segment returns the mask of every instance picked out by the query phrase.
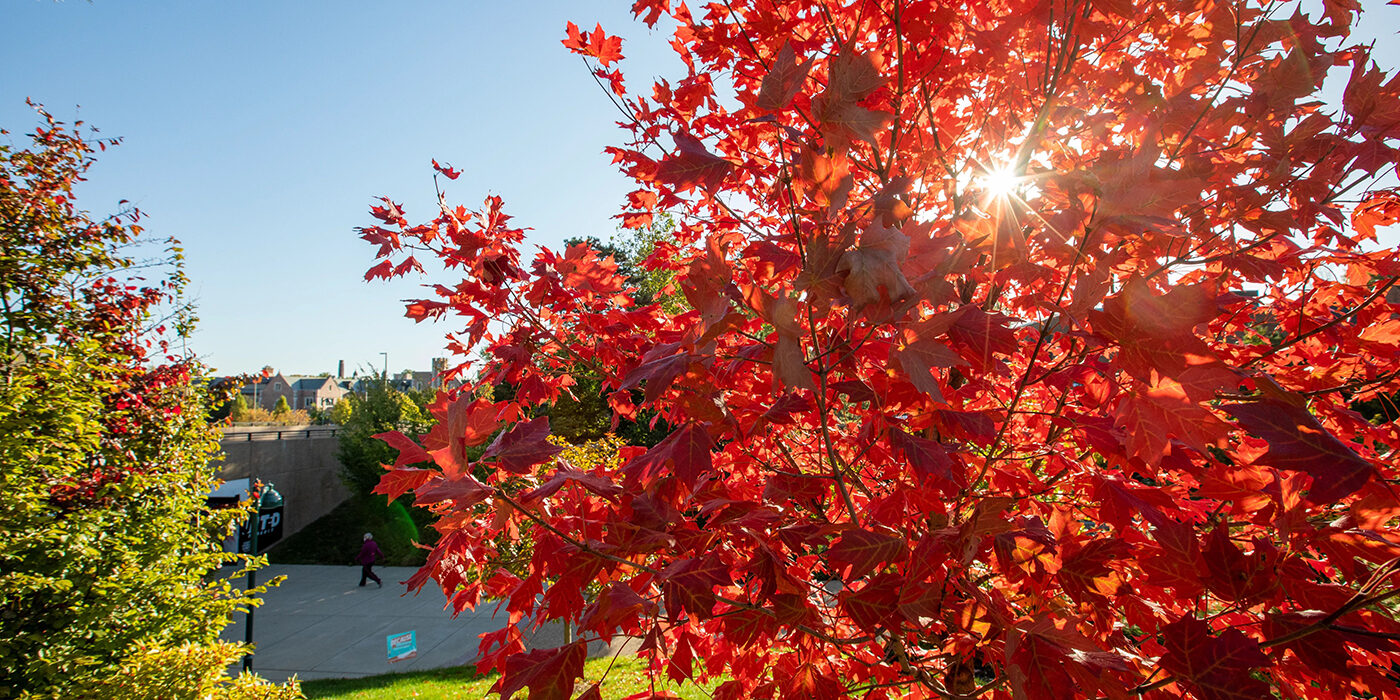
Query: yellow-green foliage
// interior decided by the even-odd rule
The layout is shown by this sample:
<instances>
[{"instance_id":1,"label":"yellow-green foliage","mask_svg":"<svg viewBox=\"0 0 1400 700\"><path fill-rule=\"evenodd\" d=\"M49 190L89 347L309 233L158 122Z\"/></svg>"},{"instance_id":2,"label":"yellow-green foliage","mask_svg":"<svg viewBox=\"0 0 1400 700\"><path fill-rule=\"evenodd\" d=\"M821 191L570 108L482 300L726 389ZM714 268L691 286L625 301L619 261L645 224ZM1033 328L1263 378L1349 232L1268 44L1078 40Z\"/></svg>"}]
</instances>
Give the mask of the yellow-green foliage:
<instances>
[{"instance_id":1,"label":"yellow-green foliage","mask_svg":"<svg viewBox=\"0 0 1400 700\"><path fill-rule=\"evenodd\" d=\"M326 417L328 422L332 424L344 426L350 421L353 410L353 405L349 399L342 397L328 410Z\"/></svg>"},{"instance_id":2,"label":"yellow-green foliage","mask_svg":"<svg viewBox=\"0 0 1400 700\"><path fill-rule=\"evenodd\" d=\"M583 471L590 471L599 466L604 466L611 470L622 467L619 451L625 444L617 435L610 433L598 439L575 445L560 437L552 435L547 438L551 443L564 448L557 458L576 469Z\"/></svg>"},{"instance_id":3,"label":"yellow-green foliage","mask_svg":"<svg viewBox=\"0 0 1400 700\"><path fill-rule=\"evenodd\" d=\"M142 407L155 413L131 413L114 420L111 401L129 382L121 362L95 342L85 340L66 345L47 345L34 338L24 349L24 361L10 365L0 379L0 532L0 664L0 697L67 698L104 697L182 697L95 692L117 672L145 683L142 673L162 667L141 660L164 649L191 649L188 665L209 657L194 652L215 643L231 616L254 600L218 574L221 565L235 556L220 552L216 542L240 513L208 511L203 501L214 482L211 461L218 448L219 430L205 422L201 393L187 380L145 393ZM222 661L200 672L222 674Z\"/></svg>"},{"instance_id":4,"label":"yellow-green foliage","mask_svg":"<svg viewBox=\"0 0 1400 700\"><path fill-rule=\"evenodd\" d=\"M236 424L247 425L269 424L274 425L308 425L313 422L308 412L302 409L279 411L256 408L246 408L235 414L231 421Z\"/></svg>"},{"instance_id":5,"label":"yellow-green foliage","mask_svg":"<svg viewBox=\"0 0 1400 700\"><path fill-rule=\"evenodd\" d=\"M210 697L225 700L291 700L303 697L298 684L294 681L284 685L269 684L255 675L231 677L226 674L226 668L240 659L245 652L245 645L223 642L217 642L209 645L184 645L172 648L139 648L124 660L113 673L81 682L68 689L69 697L94 698L110 698L114 700L203 700Z\"/></svg>"}]
</instances>

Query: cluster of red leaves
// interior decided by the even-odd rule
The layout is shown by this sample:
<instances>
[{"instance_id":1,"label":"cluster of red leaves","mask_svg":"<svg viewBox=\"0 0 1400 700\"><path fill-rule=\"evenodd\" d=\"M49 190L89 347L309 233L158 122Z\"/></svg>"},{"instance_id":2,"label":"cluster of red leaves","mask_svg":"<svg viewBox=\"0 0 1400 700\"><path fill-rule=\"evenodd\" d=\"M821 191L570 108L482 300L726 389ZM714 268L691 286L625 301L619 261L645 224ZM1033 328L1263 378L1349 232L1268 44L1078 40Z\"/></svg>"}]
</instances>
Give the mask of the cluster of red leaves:
<instances>
[{"instance_id":1,"label":"cluster of red leaves","mask_svg":"<svg viewBox=\"0 0 1400 700\"><path fill-rule=\"evenodd\" d=\"M687 75L631 96L619 76L606 83L630 116L631 143L607 151L636 184L622 218L638 226L662 208L681 213L674 236L645 265L675 276L669 294L689 307L634 303L612 261L581 247L521 261L521 237L493 198L480 214L452 208L416 227L388 199L364 234L384 259L371 275L400 275L417 265L402 250L429 250L465 279L409 306L410 317L463 319L449 348L486 358L468 388L432 407L440 423L421 443L387 435L404 452L379 489L435 509L443 537L411 586L437 581L458 610L495 597L518 623L482 639L483 666L503 670L502 694L568 698L582 667L582 643L525 653L519 621L568 620L588 642L630 635L671 679L725 677L714 697L1068 697L1347 698L1358 692L1392 697L1400 680L1400 544L1396 424L1358 415L1352 402L1400 391L1400 305L1393 303L1400 253L1364 244L1400 215L1396 192L1357 194L1394 170L1400 138L1400 85L1347 38L1359 6L1338 0L1317 20L1274 2L1075 0L985 2L723 2L694 13L679 0L639 0L633 10L651 26L668 14ZM625 449L620 469L558 464L539 410L573 385L576 372L598 375L617 416L654 409L674 431L656 447ZM534 541L527 578L493 568L496 544L527 532ZM617 59L615 39L570 29L565 45L604 64ZM1339 111L1316 98L1329 71L1349 83ZM516 388L506 402L475 398L499 383ZM491 442L474 463L466 448Z\"/></svg>"}]
</instances>

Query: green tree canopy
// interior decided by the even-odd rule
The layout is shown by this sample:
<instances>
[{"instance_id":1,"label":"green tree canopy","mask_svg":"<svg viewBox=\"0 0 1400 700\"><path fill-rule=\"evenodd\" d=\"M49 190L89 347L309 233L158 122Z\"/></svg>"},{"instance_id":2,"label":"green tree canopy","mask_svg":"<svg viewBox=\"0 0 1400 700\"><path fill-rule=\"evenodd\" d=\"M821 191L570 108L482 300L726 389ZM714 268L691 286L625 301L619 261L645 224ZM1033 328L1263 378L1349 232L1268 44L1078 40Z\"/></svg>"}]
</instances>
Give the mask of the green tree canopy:
<instances>
[{"instance_id":1,"label":"green tree canopy","mask_svg":"<svg viewBox=\"0 0 1400 700\"><path fill-rule=\"evenodd\" d=\"M344 408L338 403L332 411L344 428L340 441L338 456L342 464L342 479L358 495L367 495L378 482L383 471L382 464L394 462L396 452L372 436L396 430L408 435L418 435L426 432L434 422L426 409L428 394L416 391L401 392L384 381L365 381L363 385L365 393L350 393L341 401L346 404Z\"/></svg>"}]
</instances>

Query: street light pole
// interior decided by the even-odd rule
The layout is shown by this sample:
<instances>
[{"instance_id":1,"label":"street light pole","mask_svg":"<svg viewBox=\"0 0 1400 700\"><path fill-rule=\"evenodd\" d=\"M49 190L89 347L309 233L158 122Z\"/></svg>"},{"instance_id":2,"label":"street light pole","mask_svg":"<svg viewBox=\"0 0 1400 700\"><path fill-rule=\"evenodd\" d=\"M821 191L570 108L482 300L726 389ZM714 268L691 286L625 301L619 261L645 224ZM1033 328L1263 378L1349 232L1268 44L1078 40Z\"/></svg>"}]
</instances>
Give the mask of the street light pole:
<instances>
[{"instance_id":1,"label":"street light pole","mask_svg":"<svg viewBox=\"0 0 1400 700\"><path fill-rule=\"evenodd\" d=\"M383 371L382 380L387 387L388 374L387 376L387 352L380 352L384 359L383 366Z\"/></svg>"}]
</instances>

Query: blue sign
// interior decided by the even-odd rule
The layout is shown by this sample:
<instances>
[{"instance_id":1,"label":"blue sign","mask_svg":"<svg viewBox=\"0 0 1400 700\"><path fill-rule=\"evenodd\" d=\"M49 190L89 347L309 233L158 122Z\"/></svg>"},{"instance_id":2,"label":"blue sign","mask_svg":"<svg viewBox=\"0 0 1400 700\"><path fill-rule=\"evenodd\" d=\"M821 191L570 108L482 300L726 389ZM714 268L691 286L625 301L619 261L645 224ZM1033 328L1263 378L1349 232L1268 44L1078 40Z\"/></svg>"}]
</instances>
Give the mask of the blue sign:
<instances>
[{"instance_id":1,"label":"blue sign","mask_svg":"<svg viewBox=\"0 0 1400 700\"><path fill-rule=\"evenodd\" d=\"M393 634L386 636L388 660L392 662L416 657L416 631L411 630L405 633Z\"/></svg>"}]
</instances>

